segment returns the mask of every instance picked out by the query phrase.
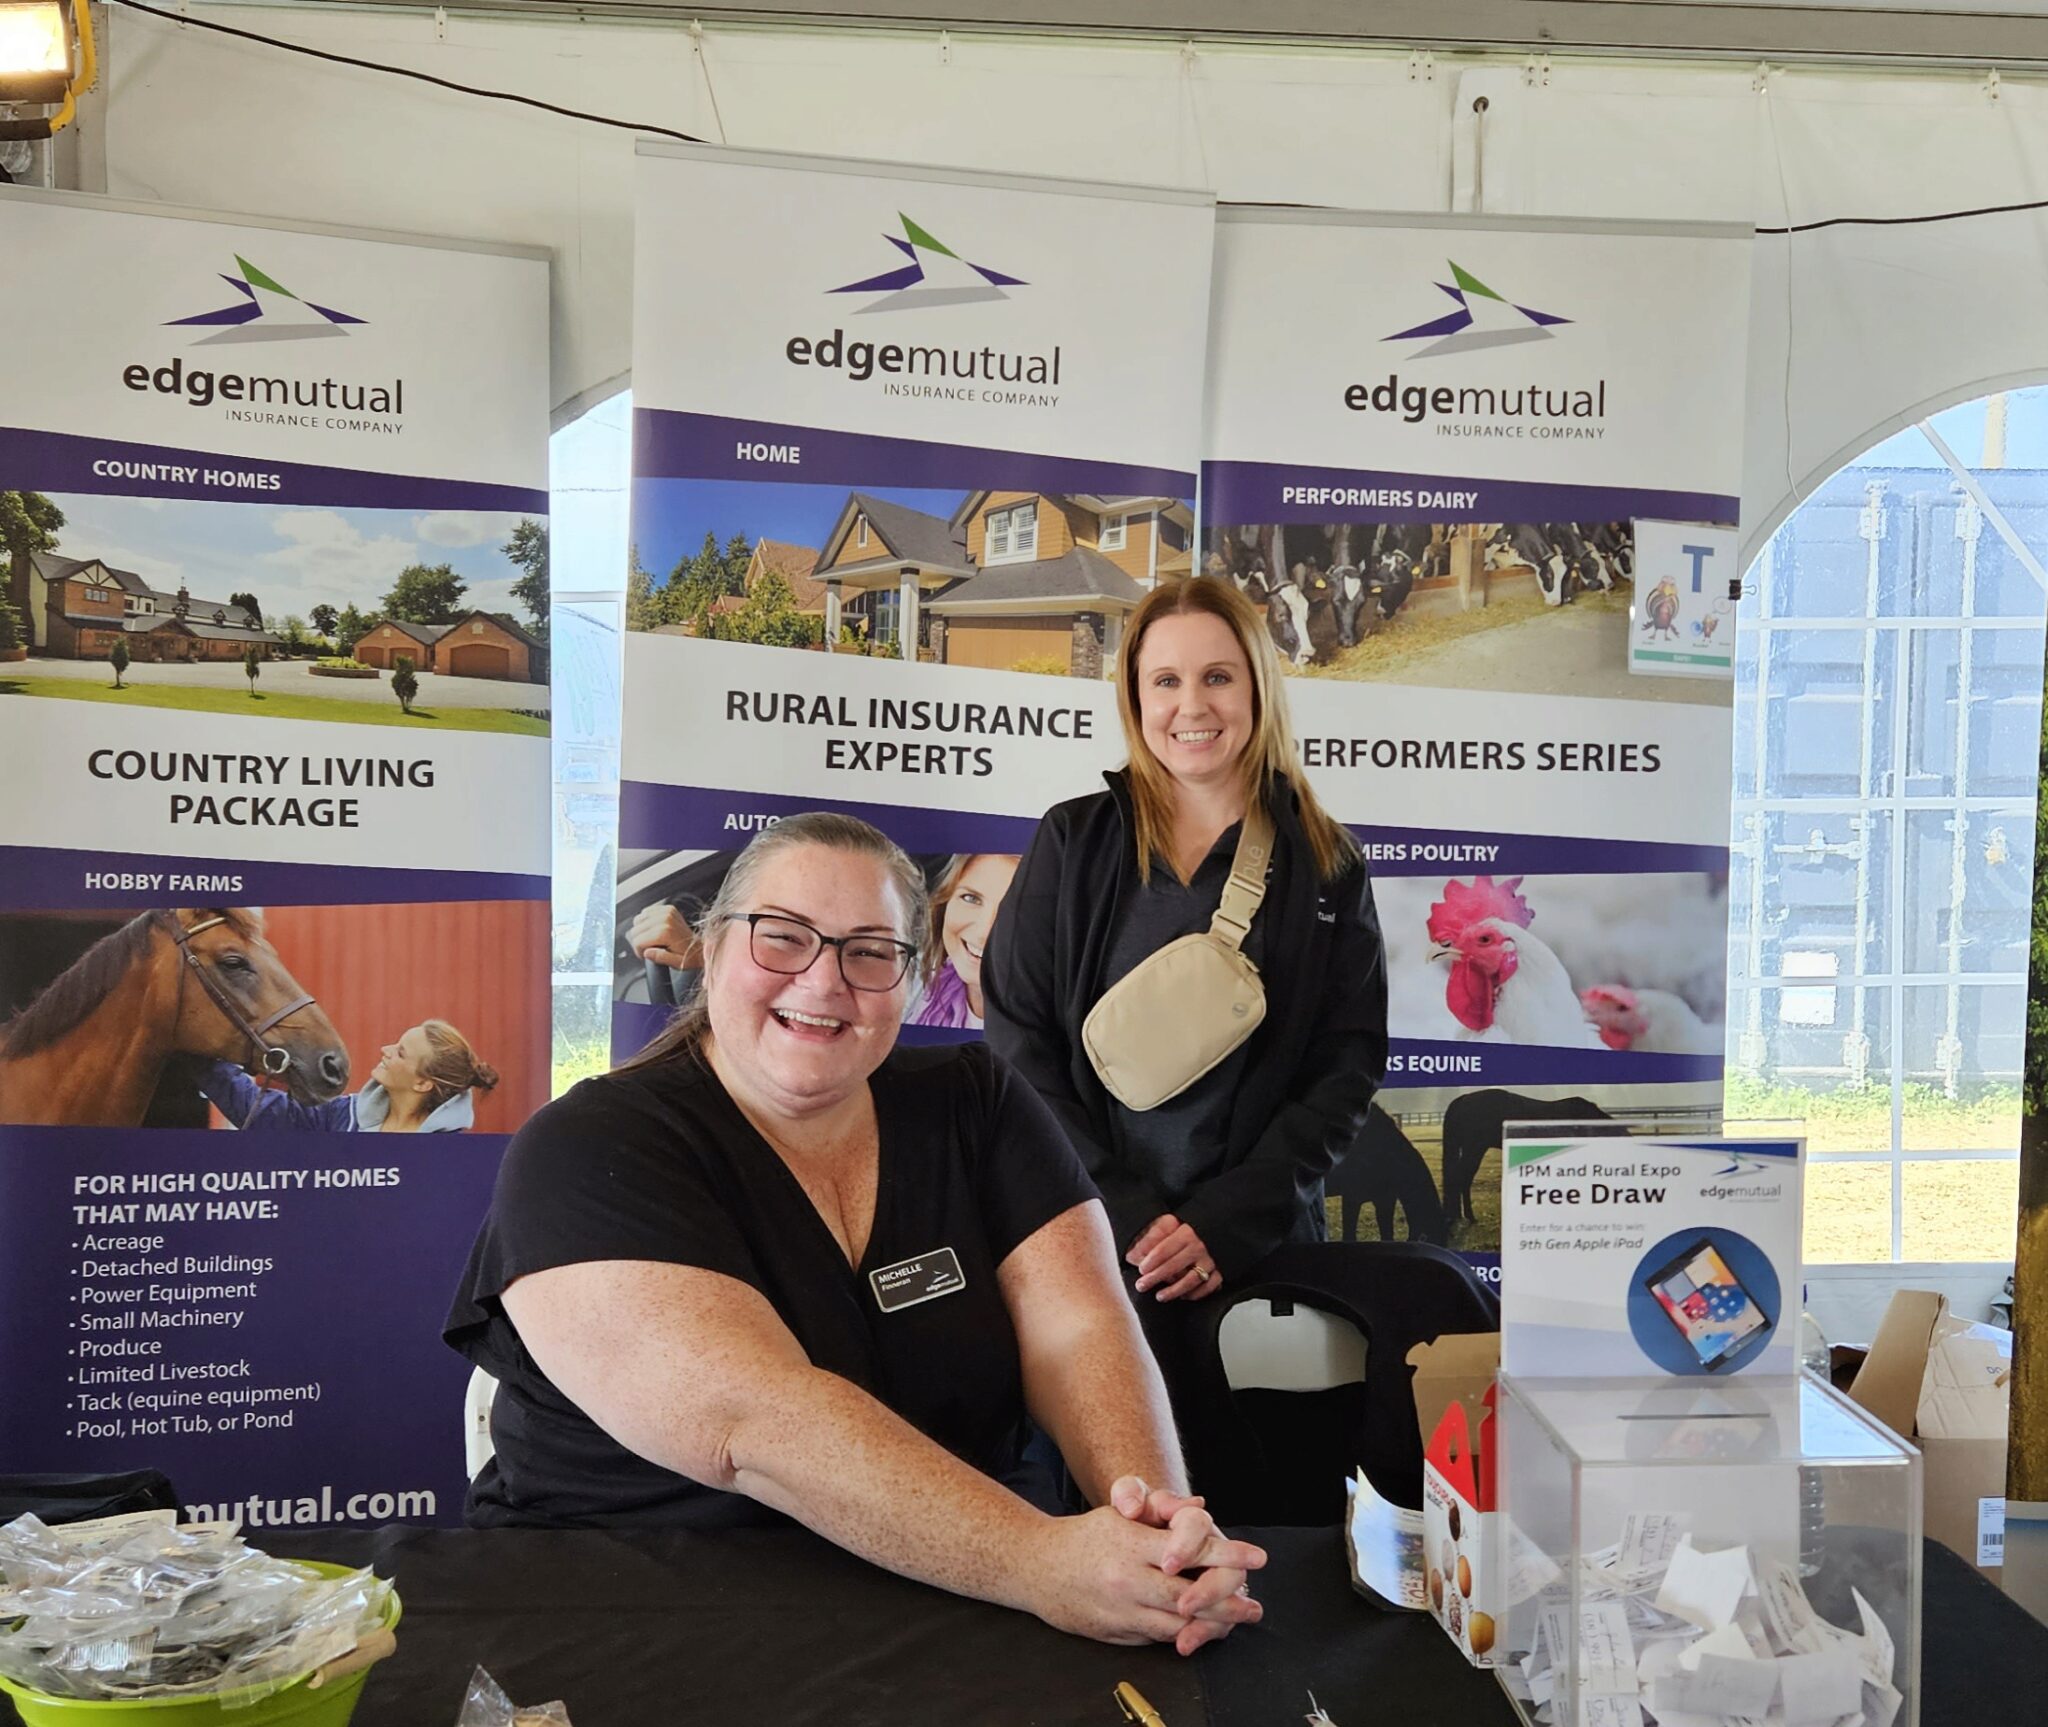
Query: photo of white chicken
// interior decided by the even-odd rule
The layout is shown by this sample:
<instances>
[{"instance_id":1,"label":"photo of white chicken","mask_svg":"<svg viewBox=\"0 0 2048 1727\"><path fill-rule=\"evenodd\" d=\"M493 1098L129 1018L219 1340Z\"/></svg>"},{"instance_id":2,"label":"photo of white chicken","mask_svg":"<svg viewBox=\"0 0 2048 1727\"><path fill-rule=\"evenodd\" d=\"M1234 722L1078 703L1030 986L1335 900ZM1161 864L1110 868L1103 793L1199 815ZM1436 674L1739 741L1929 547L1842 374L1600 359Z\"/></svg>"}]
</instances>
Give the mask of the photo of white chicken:
<instances>
[{"instance_id":1,"label":"photo of white chicken","mask_svg":"<svg viewBox=\"0 0 2048 1727\"><path fill-rule=\"evenodd\" d=\"M1388 949L1391 1033L1403 1039L1504 1043L1659 1054L1719 1054L1725 1001L1725 881L1698 872L1653 875L1382 877L1374 884Z\"/></svg>"},{"instance_id":2,"label":"photo of white chicken","mask_svg":"<svg viewBox=\"0 0 2048 1727\"><path fill-rule=\"evenodd\" d=\"M1465 1035L1495 1033L1495 1041L1556 1046L1597 1046L1601 1040L1585 1013L1566 967L1532 928L1535 914L1520 890L1525 877L1500 881L1483 874L1469 883L1447 880L1427 919L1431 966L1443 971L1445 1005Z\"/></svg>"},{"instance_id":3,"label":"photo of white chicken","mask_svg":"<svg viewBox=\"0 0 2048 1727\"><path fill-rule=\"evenodd\" d=\"M1719 1054L1724 1050L1725 1032L1720 1026L1708 1026L1683 999L1667 991L1651 989L1636 990L1619 984L1597 986L1582 992L1581 1001L1588 1018L1608 1048L1665 1054Z\"/></svg>"}]
</instances>

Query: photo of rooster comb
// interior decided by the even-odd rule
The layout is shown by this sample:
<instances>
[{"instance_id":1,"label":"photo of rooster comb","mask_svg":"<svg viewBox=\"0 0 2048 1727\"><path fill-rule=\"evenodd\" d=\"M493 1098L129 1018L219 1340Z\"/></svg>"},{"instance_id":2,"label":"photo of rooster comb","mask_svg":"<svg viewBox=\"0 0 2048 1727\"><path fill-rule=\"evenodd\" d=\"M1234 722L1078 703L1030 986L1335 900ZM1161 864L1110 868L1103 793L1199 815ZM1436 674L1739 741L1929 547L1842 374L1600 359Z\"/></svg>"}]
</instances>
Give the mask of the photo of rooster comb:
<instances>
[{"instance_id":1,"label":"photo of rooster comb","mask_svg":"<svg viewBox=\"0 0 2048 1727\"><path fill-rule=\"evenodd\" d=\"M1445 882L1443 897L1432 905L1426 928L1432 942L1452 945L1471 924L1491 918L1528 928L1533 920L1533 912L1518 890L1524 878L1519 876L1496 883L1490 875L1477 876L1470 885L1453 878Z\"/></svg>"}]
</instances>

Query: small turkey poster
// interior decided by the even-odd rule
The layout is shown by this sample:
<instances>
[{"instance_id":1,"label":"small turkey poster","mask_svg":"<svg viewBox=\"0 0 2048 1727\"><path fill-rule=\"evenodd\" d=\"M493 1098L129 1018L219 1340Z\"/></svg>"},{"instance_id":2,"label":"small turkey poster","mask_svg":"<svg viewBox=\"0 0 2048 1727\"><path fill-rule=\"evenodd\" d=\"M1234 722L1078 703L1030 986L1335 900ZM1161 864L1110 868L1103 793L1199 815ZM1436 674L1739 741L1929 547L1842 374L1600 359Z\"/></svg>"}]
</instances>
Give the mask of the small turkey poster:
<instances>
[{"instance_id":1,"label":"small turkey poster","mask_svg":"<svg viewBox=\"0 0 2048 1727\"><path fill-rule=\"evenodd\" d=\"M1633 525L1638 572L1629 635L1629 669L1633 674L1730 679L1734 677L1734 632L1740 570L1738 534L1732 530L1678 522L1639 520Z\"/></svg>"}]
</instances>

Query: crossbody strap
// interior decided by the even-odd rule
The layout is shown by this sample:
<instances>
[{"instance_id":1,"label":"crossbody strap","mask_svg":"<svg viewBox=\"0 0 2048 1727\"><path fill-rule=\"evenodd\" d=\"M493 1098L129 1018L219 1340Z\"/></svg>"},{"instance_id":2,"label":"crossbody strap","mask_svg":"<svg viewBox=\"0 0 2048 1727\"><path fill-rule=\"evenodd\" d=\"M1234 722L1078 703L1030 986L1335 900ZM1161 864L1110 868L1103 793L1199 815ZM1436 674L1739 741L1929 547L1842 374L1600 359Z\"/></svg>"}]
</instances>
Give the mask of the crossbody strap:
<instances>
[{"instance_id":1,"label":"crossbody strap","mask_svg":"<svg viewBox=\"0 0 2048 1727\"><path fill-rule=\"evenodd\" d=\"M1234 952L1240 949L1266 892L1266 879L1274 838L1274 826L1262 799L1255 796L1248 804L1229 875L1208 932Z\"/></svg>"}]
</instances>

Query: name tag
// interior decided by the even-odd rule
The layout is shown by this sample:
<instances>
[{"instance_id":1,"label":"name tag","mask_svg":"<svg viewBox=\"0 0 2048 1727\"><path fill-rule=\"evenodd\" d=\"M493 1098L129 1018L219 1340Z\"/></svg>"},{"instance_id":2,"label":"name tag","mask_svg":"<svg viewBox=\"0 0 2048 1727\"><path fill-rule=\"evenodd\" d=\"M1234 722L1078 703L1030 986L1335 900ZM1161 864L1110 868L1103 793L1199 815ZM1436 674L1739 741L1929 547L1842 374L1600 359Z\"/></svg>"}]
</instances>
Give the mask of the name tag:
<instances>
[{"instance_id":1,"label":"name tag","mask_svg":"<svg viewBox=\"0 0 2048 1727\"><path fill-rule=\"evenodd\" d=\"M885 1312L892 1312L960 1291L966 1286L956 1252L947 1246L871 1272L870 1281L880 1308Z\"/></svg>"}]
</instances>

